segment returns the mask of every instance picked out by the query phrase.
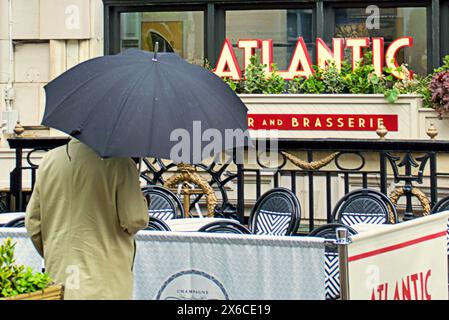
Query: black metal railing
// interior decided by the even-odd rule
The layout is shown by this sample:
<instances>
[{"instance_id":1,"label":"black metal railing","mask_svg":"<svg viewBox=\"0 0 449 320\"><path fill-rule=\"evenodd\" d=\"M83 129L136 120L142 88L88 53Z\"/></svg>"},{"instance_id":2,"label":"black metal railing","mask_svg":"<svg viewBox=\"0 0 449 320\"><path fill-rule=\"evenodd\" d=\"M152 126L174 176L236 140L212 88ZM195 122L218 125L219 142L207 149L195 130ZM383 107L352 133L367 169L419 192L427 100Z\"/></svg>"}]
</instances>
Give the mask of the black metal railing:
<instances>
[{"instance_id":1,"label":"black metal railing","mask_svg":"<svg viewBox=\"0 0 449 320\"><path fill-rule=\"evenodd\" d=\"M396 201L401 197L405 197L405 209L403 215L403 220L413 219L419 213L413 206L413 198L417 197L426 215L438 200L438 178L449 176L448 172L438 172L437 164L439 155L449 152L449 141L417 140L395 140L329 139L283 139L276 142L279 154L283 159L278 167L273 169L271 180L272 187L282 186L288 188L297 194L298 190L297 182L299 177L307 180L306 188L308 207L307 217L309 222L309 230L314 230L316 220L315 195L317 191L316 185L317 177L325 180L326 221L331 222L331 213L336 201L332 201L333 189L333 180L340 177L343 181L344 194L349 193L351 188L350 180L356 177L360 182L360 188L374 188L391 197ZM243 219L242 214L246 209L245 189L248 185L244 180L249 173L256 174L256 197L261 197L261 173L267 168L253 169L247 169L241 164L238 169L238 207L239 218ZM340 156L350 154L360 158L360 165L354 168L346 168L342 165ZM338 152L330 161L322 161L315 156L318 152L322 158L324 152ZM429 179L429 198L420 189L425 179ZM376 160L367 161L366 155L376 155ZM373 184L368 182L370 177L375 177L379 183ZM388 190L392 181L396 186L394 190ZM299 151L304 159L294 155ZM326 169L333 165L336 169ZM372 168L377 161L377 168Z\"/></svg>"},{"instance_id":2,"label":"black metal railing","mask_svg":"<svg viewBox=\"0 0 449 320\"><path fill-rule=\"evenodd\" d=\"M252 204L267 189L281 186L290 189L297 194L303 193L302 207L308 209L304 212L302 226L312 231L318 223L330 222L332 210L338 199L334 194L345 195L355 188L374 188L397 201L401 197L405 198L402 219L407 220L430 210L442 195L438 190L439 186L445 187L444 179L449 177L449 172L438 172L438 160L445 154L449 154L449 141L428 140L304 139L282 139L270 144L277 146L276 150L269 146L268 151L278 153L280 162L275 168L265 166L259 161L251 166L229 162L222 164L213 163L197 165L196 169L216 191L219 201L215 211L215 216L230 217L245 222ZM68 139L37 139L18 138L9 140L11 148L16 149L16 167L11 174L11 192L15 199L15 211L23 211L26 204L23 197L22 172L31 169L31 189L33 185L37 166L30 161L30 154L36 150L48 150L67 143ZM168 177L176 171L176 165L159 159L145 159L141 177L149 184L164 184ZM204 195L199 194L192 197L191 206L192 210L196 203L204 201ZM324 193L323 209L315 205L317 198L317 192ZM26 151L28 165L24 166L22 153ZM413 198L417 198L421 206L413 206ZM351 167L347 167L347 163L357 163ZM339 193L335 188L340 184ZM252 192L255 196L249 197Z\"/></svg>"}]
</instances>

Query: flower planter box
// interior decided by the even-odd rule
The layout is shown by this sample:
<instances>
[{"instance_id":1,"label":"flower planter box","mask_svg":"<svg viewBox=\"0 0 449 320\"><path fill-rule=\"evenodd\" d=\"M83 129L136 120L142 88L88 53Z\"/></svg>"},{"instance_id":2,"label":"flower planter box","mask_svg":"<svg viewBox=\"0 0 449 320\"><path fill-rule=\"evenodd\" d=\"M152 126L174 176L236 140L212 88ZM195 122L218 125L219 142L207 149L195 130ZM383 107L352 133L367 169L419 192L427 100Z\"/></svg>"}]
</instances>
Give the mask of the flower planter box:
<instances>
[{"instance_id":1,"label":"flower planter box","mask_svg":"<svg viewBox=\"0 0 449 320\"><path fill-rule=\"evenodd\" d=\"M320 95L304 94L263 95L259 94L253 95L243 94L239 96L249 109L249 126L254 137L264 137L268 134L263 129L278 129L279 138L356 138L374 139L378 138L376 132L379 120L382 119L389 130L387 138L394 139L418 139L427 138L426 131L430 124L428 118L433 116L436 120L439 116L435 111L422 108L422 98L418 95L401 95L394 104L388 103L382 94L373 94L356 95L350 94L324 94Z\"/></svg>"},{"instance_id":2,"label":"flower planter box","mask_svg":"<svg viewBox=\"0 0 449 320\"><path fill-rule=\"evenodd\" d=\"M51 286L41 291L33 292L34 293L23 294L11 297L5 298L1 298L0 300L63 300L64 293L62 285L54 285L56 286Z\"/></svg>"}]
</instances>

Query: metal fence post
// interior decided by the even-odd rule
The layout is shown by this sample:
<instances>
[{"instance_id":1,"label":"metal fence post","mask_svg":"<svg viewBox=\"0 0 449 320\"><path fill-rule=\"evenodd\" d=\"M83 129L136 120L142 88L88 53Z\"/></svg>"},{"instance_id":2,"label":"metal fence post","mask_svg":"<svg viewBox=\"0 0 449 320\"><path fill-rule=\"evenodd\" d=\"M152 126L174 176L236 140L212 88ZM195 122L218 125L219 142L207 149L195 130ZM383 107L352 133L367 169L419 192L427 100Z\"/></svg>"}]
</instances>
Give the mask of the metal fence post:
<instances>
[{"instance_id":1,"label":"metal fence post","mask_svg":"<svg viewBox=\"0 0 449 320\"><path fill-rule=\"evenodd\" d=\"M349 300L350 295L349 290L349 281L348 258L348 245L350 244L350 240L348 237L348 230L345 228L337 228L336 233L336 244L338 248L339 264L340 286L340 292L341 300Z\"/></svg>"}]
</instances>

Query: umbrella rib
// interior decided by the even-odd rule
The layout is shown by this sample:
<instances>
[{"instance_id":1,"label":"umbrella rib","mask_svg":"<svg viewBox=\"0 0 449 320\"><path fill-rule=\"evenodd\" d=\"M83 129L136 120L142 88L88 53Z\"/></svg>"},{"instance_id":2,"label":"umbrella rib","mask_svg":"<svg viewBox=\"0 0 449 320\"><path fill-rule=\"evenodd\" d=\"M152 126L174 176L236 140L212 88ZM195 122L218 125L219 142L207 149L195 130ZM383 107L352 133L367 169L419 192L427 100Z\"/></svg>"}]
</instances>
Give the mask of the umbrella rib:
<instances>
[{"instance_id":1,"label":"umbrella rib","mask_svg":"<svg viewBox=\"0 0 449 320\"><path fill-rule=\"evenodd\" d=\"M124 107L125 104L128 100L132 93L138 85L145 77L149 72L151 69L151 67L149 68L143 68L143 76L138 78L133 85L128 91L129 94L126 97L120 104L119 113L116 118L114 125L110 134L107 138L102 155L106 156L106 151L107 151L109 147L109 143L114 133L121 118L122 113L123 113L125 108ZM148 66L152 66L155 64L149 64Z\"/></svg>"}]
</instances>

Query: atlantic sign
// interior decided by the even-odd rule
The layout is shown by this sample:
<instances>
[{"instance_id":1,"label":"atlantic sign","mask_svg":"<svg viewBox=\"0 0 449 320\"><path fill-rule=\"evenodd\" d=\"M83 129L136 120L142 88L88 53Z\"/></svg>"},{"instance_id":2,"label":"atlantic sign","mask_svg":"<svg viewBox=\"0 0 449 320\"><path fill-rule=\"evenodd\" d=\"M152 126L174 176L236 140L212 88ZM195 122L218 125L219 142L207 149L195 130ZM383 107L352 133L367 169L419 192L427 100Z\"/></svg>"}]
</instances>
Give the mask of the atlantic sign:
<instances>
[{"instance_id":1,"label":"atlantic sign","mask_svg":"<svg viewBox=\"0 0 449 320\"><path fill-rule=\"evenodd\" d=\"M339 70L344 59L344 49L349 48L352 52L352 63L353 69L363 56L362 51L363 48L370 48L373 54L373 65L377 74L381 74L384 66L394 69L398 67L397 58L397 54L402 48L413 46L413 37L402 37L395 40L385 49L384 38L366 38L333 38L332 43L332 49L320 38L316 38L316 56L317 66L323 68L330 62L334 63ZM256 49L260 49L260 55L261 63L266 65L266 73L269 74L273 63L273 39L242 39L237 42L237 47L243 51L243 66L239 65L230 40L227 38L224 42L214 71L219 77L240 80L242 76L242 70L244 71L250 62L250 58L254 55ZM299 37L297 41L295 49L290 61L288 69L279 71L279 73L284 79L289 80L298 77L308 77L313 74L312 62L303 38ZM401 80L405 78L405 72L394 71L393 75Z\"/></svg>"},{"instance_id":2,"label":"atlantic sign","mask_svg":"<svg viewBox=\"0 0 449 320\"><path fill-rule=\"evenodd\" d=\"M248 127L253 133L268 130L279 130L282 137L292 138L297 136L297 131L302 131L301 136L306 137L309 131L312 137L316 137L317 132L322 132L325 137L329 136L350 137L344 132L365 132L360 136L368 138L373 137L370 133L376 131L382 122L389 131L399 136L403 136L403 131L408 129L403 124L409 122L410 113L408 109L416 106L406 106L397 104L394 109L383 100L379 101L372 97L368 100L359 98L354 95L326 97L320 96L312 97L308 94L308 98L291 97L287 99L283 97L269 98L246 97L242 99L249 109L248 118ZM336 68L340 70L347 54L354 70L363 57L363 49L369 49L372 53L372 63L376 74L381 75L385 66L392 69L392 75L399 79L404 79L408 76L412 76L413 72L405 69L397 70L399 66L398 57L401 51L405 48L413 46L413 38L408 36L395 39L387 45L382 37L367 38L332 38L332 44L326 44L323 39L317 38L315 43L316 65L323 69L330 63L335 64ZM237 41L235 49L228 38L224 42L214 70L215 74L222 78L227 78L238 81L246 78L245 72L252 56L258 51L261 64L265 65L265 73L267 77L272 73L273 60L273 39L241 39ZM314 74L311 56L303 38L299 36L287 69L276 72L287 81L299 77L306 78ZM235 50L241 50L243 61L239 64ZM361 104L357 104L354 100L358 100Z\"/></svg>"}]
</instances>

